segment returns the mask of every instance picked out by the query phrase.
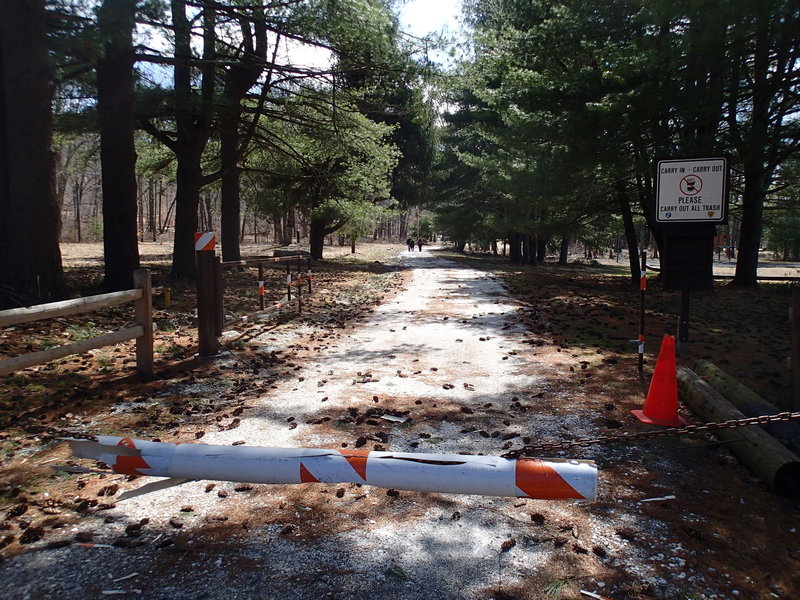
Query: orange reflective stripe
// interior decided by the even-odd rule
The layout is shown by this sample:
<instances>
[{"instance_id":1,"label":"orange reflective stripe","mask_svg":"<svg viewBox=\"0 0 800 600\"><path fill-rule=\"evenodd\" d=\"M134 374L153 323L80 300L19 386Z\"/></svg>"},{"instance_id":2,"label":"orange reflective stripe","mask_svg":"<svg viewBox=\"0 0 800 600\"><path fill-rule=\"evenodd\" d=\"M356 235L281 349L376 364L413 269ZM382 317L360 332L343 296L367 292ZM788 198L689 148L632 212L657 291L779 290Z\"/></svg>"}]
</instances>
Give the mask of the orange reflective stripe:
<instances>
[{"instance_id":1,"label":"orange reflective stripe","mask_svg":"<svg viewBox=\"0 0 800 600\"><path fill-rule=\"evenodd\" d=\"M366 450L347 450L349 451L338 450L344 457L360 477L366 482L367 459L370 451Z\"/></svg>"},{"instance_id":2,"label":"orange reflective stripe","mask_svg":"<svg viewBox=\"0 0 800 600\"><path fill-rule=\"evenodd\" d=\"M137 469L149 469L150 467L141 456L118 456L112 468L116 473L134 475L144 475ZM117 445L132 448L137 448L131 439L126 437L120 440Z\"/></svg>"},{"instance_id":3,"label":"orange reflective stripe","mask_svg":"<svg viewBox=\"0 0 800 600\"><path fill-rule=\"evenodd\" d=\"M565 499L569 498L582 499L583 497L558 474L556 470L537 459L520 459L516 460L515 485L528 497L542 499Z\"/></svg>"},{"instance_id":4,"label":"orange reflective stripe","mask_svg":"<svg viewBox=\"0 0 800 600\"><path fill-rule=\"evenodd\" d=\"M301 462L300 469L300 477L301 483L319 483L319 480L311 474L305 466Z\"/></svg>"},{"instance_id":5,"label":"orange reflective stripe","mask_svg":"<svg viewBox=\"0 0 800 600\"><path fill-rule=\"evenodd\" d=\"M195 241L195 251L213 251L215 248L215 236L214 232L203 232L201 233L195 233L194 239Z\"/></svg>"}]
</instances>

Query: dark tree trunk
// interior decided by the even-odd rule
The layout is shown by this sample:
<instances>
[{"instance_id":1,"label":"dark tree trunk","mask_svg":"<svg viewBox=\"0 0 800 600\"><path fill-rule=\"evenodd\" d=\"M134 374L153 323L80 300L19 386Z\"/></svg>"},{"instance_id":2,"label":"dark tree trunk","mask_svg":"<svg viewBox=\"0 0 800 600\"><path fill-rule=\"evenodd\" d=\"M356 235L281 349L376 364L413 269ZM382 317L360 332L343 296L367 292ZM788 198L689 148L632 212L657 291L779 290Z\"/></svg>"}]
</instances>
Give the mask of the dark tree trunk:
<instances>
[{"instance_id":1,"label":"dark tree trunk","mask_svg":"<svg viewBox=\"0 0 800 600\"><path fill-rule=\"evenodd\" d=\"M171 147L175 153L177 162L175 208L175 230L173 252L172 277L194 279L195 273L193 238L196 231L200 189L203 184L200 159L211 132L214 96L214 41L215 11L209 7L203 8L203 64L201 68L200 93L199 99L193 89L191 35L191 25L186 15L186 0L171 0L171 11L175 36L175 53L176 63L174 68L176 137Z\"/></svg>"},{"instance_id":2,"label":"dark tree trunk","mask_svg":"<svg viewBox=\"0 0 800 600\"><path fill-rule=\"evenodd\" d=\"M509 245L509 259L511 263L520 263L522 256L520 245L521 243L521 235L516 231L511 230L508 235Z\"/></svg>"},{"instance_id":3,"label":"dark tree trunk","mask_svg":"<svg viewBox=\"0 0 800 600\"><path fill-rule=\"evenodd\" d=\"M744 170L745 176L741 226L735 275L732 284L738 286L756 286L758 261L762 229L764 196L768 187L768 175L761 164L745 163Z\"/></svg>"},{"instance_id":4,"label":"dark tree trunk","mask_svg":"<svg viewBox=\"0 0 800 600\"><path fill-rule=\"evenodd\" d=\"M241 217L240 210L240 170L237 164L239 145L238 125L241 111L236 107L221 120L220 149L221 166L223 172L221 182L221 232L222 256L224 261L235 261L241 259L239 239L239 228Z\"/></svg>"},{"instance_id":5,"label":"dark tree trunk","mask_svg":"<svg viewBox=\"0 0 800 600\"><path fill-rule=\"evenodd\" d=\"M74 220L76 232L76 239L78 243L82 242L81 208L84 184L84 178L82 173L80 181L76 180L74 187L74 196L73 200L75 213Z\"/></svg>"},{"instance_id":6,"label":"dark tree trunk","mask_svg":"<svg viewBox=\"0 0 800 600\"><path fill-rule=\"evenodd\" d=\"M194 235L198 228L198 211L201 180L200 156L205 143L201 148L188 148L177 153L178 157L176 175L175 220L175 229L173 251L172 277L193 279L195 274L194 255Z\"/></svg>"},{"instance_id":7,"label":"dark tree trunk","mask_svg":"<svg viewBox=\"0 0 800 600\"><path fill-rule=\"evenodd\" d=\"M561 239L559 257L558 265L568 265L568 255L569 251L570 241L569 237L565 237Z\"/></svg>"},{"instance_id":8,"label":"dark tree trunk","mask_svg":"<svg viewBox=\"0 0 800 600\"><path fill-rule=\"evenodd\" d=\"M521 260L522 264L531 264L532 260L531 259L532 254L531 243L531 236L527 234L521 234ZM535 250L532 255L535 257Z\"/></svg>"},{"instance_id":9,"label":"dark tree trunk","mask_svg":"<svg viewBox=\"0 0 800 600\"><path fill-rule=\"evenodd\" d=\"M313 258L318 260L323 258L323 249L325 236L329 233L325 227L326 221L322 219L312 219L310 225L310 252Z\"/></svg>"},{"instance_id":10,"label":"dark tree trunk","mask_svg":"<svg viewBox=\"0 0 800 600\"><path fill-rule=\"evenodd\" d=\"M133 271L139 268L137 229L137 186L135 168L133 75L134 55L132 39L137 0L105 0L98 11L98 24L101 38L105 41L103 55L97 62L98 112L100 127L100 148L103 200L104 286L109 291L130 289Z\"/></svg>"},{"instance_id":11,"label":"dark tree trunk","mask_svg":"<svg viewBox=\"0 0 800 600\"><path fill-rule=\"evenodd\" d=\"M617 201L623 220L625 235L628 248L628 252L631 277L631 283L637 287L640 283L641 272L638 254L638 243L629 199L624 181L618 180L616 184Z\"/></svg>"},{"instance_id":12,"label":"dark tree trunk","mask_svg":"<svg viewBox=\"0 0 800 600\"><path fill-rule=\"evenodd\" d=\"M59 244L60 219L55 186L55 165L52 147L51 79L48 62L45 4L43 0L7 0L3 5L0 21L0 309L60 300L65 292Z\"/></svg>"},{"instance_id":13,"label":"dark tree trunk","mask_svg":"<svg viewBox=\"0 0 800 600\"><path fill-rule=\"evenodd\" d=\"M157 242L157 230L156 207L156 195L155 184L151 178L148 188L148 230L151 234L152 241Z\"/></svg>"},{"instance_id":14,"label":"dark tree trunk","mask_svg":"<svg viewBox=\"0 0 800 600\"><path fill-rule=\"evenodd\" d=\"M252 24L244 19L240 20L240 26L242 37L243 56L239 61L230 66L227 72L223 97L221 127L221 170L222 174L221 197L221 233L223 261L241 260L238 235L240 218L240 171L238 163L243 145L248 144L250 135L240 136L241 107L242 98L255 84L263 70L267 54L267 33L264 21L264 8L252 8Z\"/></svg>"},{"instance_id":15,"label":"dark tree trunk","mask_svg":"<svg viewBox=\"0 0 800 600\"><path fill-rule=\"evenodd\" d=\"M771 72L774 67L770 58L773 44L784 42L783 38L774 41L769 11L759 11L755 18L755 31L752 61L752 97L748 103L749 117L739 150L743 160L744 180L743 208L736 269L732 284L739 286L756 286L758 261L763 222L763 205L774 168L770 166L770 160L775 164L776 147L784 143L780 131L770 127L770 120L780 123L782 119L770 112L770 102L776 102L776 83L771 77ZM795 63L796 55L788 62Z\"/></svg>"},{"instance_id":16,"label":"dark tree trunk","mask_svg":"<svg viewBox=\"0 0 800 600\"><path fill-rule=\"evenodd\" d=\"M547 244L549 240L545 237L539 236L536 243L536 264L544 264L546 257Z\"/></svg>"}]
</instances>

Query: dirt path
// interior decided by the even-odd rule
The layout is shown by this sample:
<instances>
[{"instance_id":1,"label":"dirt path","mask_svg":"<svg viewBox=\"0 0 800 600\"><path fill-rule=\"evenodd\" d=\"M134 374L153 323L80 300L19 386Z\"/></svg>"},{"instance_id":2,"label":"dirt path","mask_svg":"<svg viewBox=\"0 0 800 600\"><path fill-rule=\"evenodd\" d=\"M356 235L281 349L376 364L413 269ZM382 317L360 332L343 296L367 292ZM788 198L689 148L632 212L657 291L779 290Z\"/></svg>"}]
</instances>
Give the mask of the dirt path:
<instances>
[{"instance_id":1,"label":"dirt path","mask_svg":"<svg viewBox=\"0 0 800 600\"><path fill-rule=\"evenodd\" d=\"M688 563L682 548L666 544L663 524L630 504L632 497L644 495L631 487L612 494L601 473L600 502L579 503L388 491L359 485L244 486L231 483L192 482L129 500L90 514L71 531L95 543L115 543L115 547L73 545L31 552L0 563L0 597L14 599L101 597L102 590L140 590L144 598L273 598L280 599L339 598L445 599L576 597L580 588L632 598L643 588L664 599L677 589L704 589L704 576ZM399 260L412 270L408 285L362 325L336 334L303 327L286 335L274 330L251 340L265 353L295 346L312 351L314 358L304 364L287 363L267 394L248 406L236 428L205 431L203 443L295 447L360 447L406 451L497 454L527 438L549 440L597 435L595 417L607 400L587 397L570 378L579 357L553 345L535 344L521 321L529 308L512 299L493 276L422 252L403 252ZM226 390L223 377L217 387L201 385L191 393L208 397ZM379 418L384 411L409 416L409 424L392 423ZM674 573L677 583L666 581L657 571L662 566ZM653 558L655 544L671 553ZM223 369L235 359L223 357L216 362ZM709 591L702 599L722 598Z\"/></svg>"}]
</instances>

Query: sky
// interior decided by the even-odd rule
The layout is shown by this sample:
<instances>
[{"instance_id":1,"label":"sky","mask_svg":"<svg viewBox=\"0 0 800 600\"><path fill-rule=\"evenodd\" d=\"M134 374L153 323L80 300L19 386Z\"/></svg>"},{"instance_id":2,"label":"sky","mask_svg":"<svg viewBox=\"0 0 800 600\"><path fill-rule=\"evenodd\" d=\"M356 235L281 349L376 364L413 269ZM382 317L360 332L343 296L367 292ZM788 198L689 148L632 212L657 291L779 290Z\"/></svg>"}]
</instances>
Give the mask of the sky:
<instances>
[{"instance_id":1,"label":"sky","mask_svg":"<svg viewBox=\"0 0 800 600\"><path fill-rule=\"evenodd\" d=\"M461 0L408 0L402 8L399 16L401 31L419 37L434 33L442 33L451 38L460 31ZM299 66L325 69L330 65L331 59L330 51L291 42L286 42L279 56L279 61L287 61ZM429 53L430 59L446 66L453 62L444 52L434 50ZM167 50L169 44L166 39L156 36L147 41L154 48ZM152 69L151 77L156 81L171 76L168 69ZM462 35L457 39L463 39Z\"/></svg>"},{"instance_id":2,"label":"sky","mask_svg":"<svg viewBox=\"0 0 800 600\"><path fill-rule=\"evenodd\" d=\"M456 34L460 28L458 20L461 14L461 0L409 0L401 9L399 18L402 31L418 37L423 37L432 33ZM325 67L330 64L330 55L327 51L315 48L305 47L295 44L289 44L292 62L305 66L316 67ZM445 64L450 62L446 54L438 51L434 51L430 53L431 60Z\"/></svg>"},{"instance_id":3,"label":"sky","mask_svg":"<svg viewBox=\"0 0 800 600\"><path fill-rule=\"evenodd\" d=\"M433 33L444 33L447 37L451 37L459 31L460 27L458 20L461 14L461 0L410 0L403 8L400 13L400 23L402 31L420 37ZM446 66L452 64L452 60L445 52L433 51L429 56L432 61Z\"/></svg>"},{"instance_id":4,"label":"sky","mask_svg":"<svg viewBox=\"0 0 800 600\"><path fill-rule=\"evenodd\" d=\"M460 28L457 19L461 13L461 0L411 0L401 9L400 18L401 28L408 33L421 37L429 33L441 31L445 26L452 34Z\"/></svg>"}]
</instances>

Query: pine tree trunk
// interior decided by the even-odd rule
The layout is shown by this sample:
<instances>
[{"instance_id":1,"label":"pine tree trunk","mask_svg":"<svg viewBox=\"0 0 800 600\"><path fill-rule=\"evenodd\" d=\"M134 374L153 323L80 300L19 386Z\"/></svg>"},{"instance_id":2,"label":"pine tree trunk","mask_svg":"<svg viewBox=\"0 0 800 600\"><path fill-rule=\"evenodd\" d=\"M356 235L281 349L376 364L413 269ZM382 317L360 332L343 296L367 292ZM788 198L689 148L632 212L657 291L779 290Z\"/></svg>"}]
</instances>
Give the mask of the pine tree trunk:
<instances>
[{"instance_id":1,"label":"pine tree trunk","mask_svg":"<svg viewBox=\"0 0 800 600\"><path fill-rule=\"evenodd\" d=\"M239 143L238 126L241 112L237 104L235 108L229 108L221 121L220 146L220 154L222 174L221 185L221 232L222 256L224 261L234 261L242 259L239 242L240 206L240 171L237 164Z\"/></svg>"},{"instance_id":2,"label":"pine tree trunk","mask_svg":"<svg viewBox=\"0 0 800 600\"><path fill-rule=\"evenodd\" d=\"M195 93L196 84L191 67L194 58L191 43L191 25L186 14L187 0L171 0L170 4L175 38L175 50L174 85L176 136L173 144L176 157L175 229L173 247L173 261L171 273L173 277L193 279L195 275L194 252L194 235L197 230L199 195L202 186L201 157L211 132L213 113L214 87L214 41L215 13L213 7L205 7L202 12L203 30L203 63L201 67L200 96Z\"/></svg>"},{"instance_id":3,"label":"pine tree trunk","mask_svg":"<svg viewBox=\"0 0 800 600\"><path fill-rule=\"evenodd\" d=\"M529 264L532 262L531 258L532 254L531 247L531 236L527 234L521 234L521 260L522 264ZM535 251L533 255L535 258Z\"/></svg>"},{"instance_id":4,"label":"pine tree trunk","mask_svg":"<svg viewBox=\"0 0 800 600\"><path fill-rule=\"evenodd\" d=\"M323 253L324 239L327 232L325 228L325 221L318 219L312 219L310 225L310 252L313 258L318 260L323 258Z\"/></svg>"},{"instance_id":5,"label":"pine tree trunk","mask_svg":"<svg viewBox=\"0 0 800 600\"><path fill-rule=\"evenodd\" d=\"M175 232L173 246L173 261L171 273L173 277L193 279L195 275L194 252L194 235L198 228L198 210L201 178L200 167L200 156L202 149L198 152L196 148L188 148L178 154L176 178L175 215Z\"/></svg>"},{"instance_id":6,"label":"pine tree trunk","mask_svg":"<svg viewBox=\"0 0 800 600\"><path fill-rule=\"evenodd\" d=\"M7 0L3 5L0 21L0 309L60 300L65 292L59 244L60 218L55 188L55 165L52 150L52 119L51 108L52 90L48 60L45 4L43 0Z\"/></svg>"},{"instance_id":7,"label":"pine tree trunk","mask_svg":"<svg viewBox=\"0 0 800 600\"><path fill-rule=\"evenodd\" d=\"M548 239L539 235L536 242L536 264L544 264L546 258L546 254Z\"/></svg>"},{"instance_id":8,"label":"pine tree trunk","mask_svg":"<svg viewBox=\"0 0 800 600\"><path fill-rule=\"evenodd\" d=\"M764 194L767 188L767 175L759 165L745 164L745 175L744 198L742 209L742 219L735 275L732 284L739 286L756 286L758 261L762 230Z\"/></svg>"},{"instance_id":9,"label":"pine tree trunk","mask_svg":"<svg viewBox=\"0 0 800 600\"><path fill-rule=\"evenodd\" d=\"M568 255L570 243L569 237L564 237L561 241L560 246L559 258L558 265L568 265Z\"/></svg>"},{"instance_id":10,"label":"pine tree trunk","mask_svg":"<svg viewBox=\"0 0 800 600\"><path fill-rule=\"evenodd\" d=\"M627 243L631 278L632 285L639 286L641 274L638 253L638 242L629 199L624 182L618 180L616 187L618 205L623 218L624 229Z\"/></svg>"},{"instance_id":11,"label":"pine tree trunk","mask_svg":"<svg viewBox=\"0 0 800 600\"><path fill-rule=\"evenodd\" d=\"M522 257L520 249L520 234L516 231L510 231L508 235L509 245L509 259L512 264L521 262L521 257Z\"/></svg>"},{"instance_id":12,"label":"pine tree trunk","mask_svg":"<svg viewBox=\"0 0 800 600\"><path fill-rule=\"evenodd\" d=\"M135 170L133 75L134 53L132 40L137 0L105 0L97 13L101 38L105 40L103 54L96 64L98 92L98 113L100 124L100 148L103 200L104 280L104 287L110 291L130 289L132 272L139 268L137 220L137 186Z\"/></svg>"}]
</instances>

